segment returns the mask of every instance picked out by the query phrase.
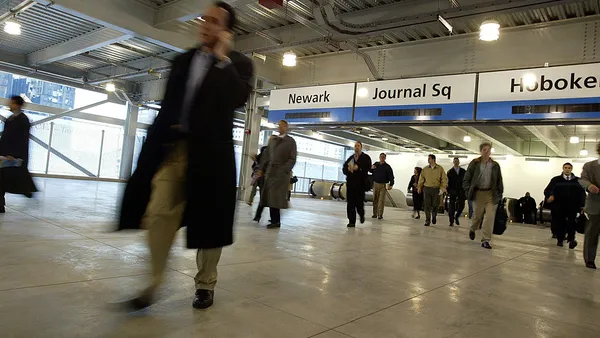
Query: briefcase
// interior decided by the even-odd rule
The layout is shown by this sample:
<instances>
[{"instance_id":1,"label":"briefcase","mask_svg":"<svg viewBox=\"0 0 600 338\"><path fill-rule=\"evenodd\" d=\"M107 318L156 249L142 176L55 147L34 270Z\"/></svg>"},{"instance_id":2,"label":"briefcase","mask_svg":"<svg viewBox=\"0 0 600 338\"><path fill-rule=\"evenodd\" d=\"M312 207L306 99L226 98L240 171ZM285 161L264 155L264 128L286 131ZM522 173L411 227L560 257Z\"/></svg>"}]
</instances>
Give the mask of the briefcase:
<instances>
[{"instance_id":1,"label":"briefcase","mask_svg":"<svg viewBox=\"0 0 600 338\"><path fill-rule=\"evenodd\" d=\"M505 202L503 199L498 205L495 217L493 232L494 235L501 235L505 232L507 228L508 216L505 207Z\"/></svg>"}]
</instances>

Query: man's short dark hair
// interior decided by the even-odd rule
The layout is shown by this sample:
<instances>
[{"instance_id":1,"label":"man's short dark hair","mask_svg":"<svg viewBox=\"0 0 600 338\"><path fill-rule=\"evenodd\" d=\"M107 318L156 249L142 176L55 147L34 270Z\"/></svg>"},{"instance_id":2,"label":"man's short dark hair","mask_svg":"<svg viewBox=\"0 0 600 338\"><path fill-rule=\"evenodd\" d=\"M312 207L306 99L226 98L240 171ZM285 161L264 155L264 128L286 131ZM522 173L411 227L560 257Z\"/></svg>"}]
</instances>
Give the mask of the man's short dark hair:
<instances>
[{"instance_id":1,"label":"man's short dark hair","mask_svg":"<svg viewBox=\"0 0 600 338\"><path fill-rule=\"evenodd\" d=\"M363 146L363 145L361 141L357 141L354 143L357 143L361 145L362 148Z\"/></svg>"},{"instance_id":2,"label":"man's short dark hair","mask_svg":"<svg viewBox=\"0 0 600 338\"><path fill-rule=\"evenodd\" d=\"M386 157L387 157L386 153L382 153L384 152L380 153L380 157L382 155Z\"/></svg>"},{"instance_id":3,"label":"man's short dark hair","mask_svg":"<svg viewBox=\"0 0 600 338\"><path fill-rule=\"evenodd\" d=\"M567 162L563 164L563 167L568 165L571 166L572 169L573 165L571 163Z\"/></svg>"},{"instance_id":4,"label":"man's short dark hair","mask_svg":"<svg viewBox=\"0 0 600 338\"><path fill-rule=\"evenodd\" d=\"M487 147L485 146L492 148L492 144L488 142L484 142L482 143L481 143L479 147L480 151L482 151L484 147Z\"/></svg>"},{"instance_id":5,"label":"man's short dark hair","mask_svg":"<svg viewBox=\"0 0 600 338\"><path fill-rule=\"evenodd\" d=\"M236 17L235 12L233 8L230 4L227 3L222 1L218 1L213 5L220 8L228 12L229 15L227 25L226 25L229 30L232 30L235 25L237 20Z\"/></svg>"},{"instance_id":6,"label":"man's short dark hair","mask_svg":"<svg viewBox=\"0 0 600 338\"><path fill-rule=\"evenodd\" d=\"M430 154L429 156L428 154L428 157L434 160L436 160L436 156L434 154Z\"/></svg>"},{"instance_id":7,"label":"man's short dark hair","mask_svg":"<svg viewBox=\"0 0 600 338\"><path fill-rule=\"evenodd\" d=\"M9 99L12 101L16 104L20 106L23 106L25 103L24 99L20 96L13 96Z\"/></svg>"},{"instance_id":8,"label":"man's short dark hair","mask_svg":"<svg viewBox=\"0 0 600 338\"><path fill-rule=\"evenodd\" d=\"M454 160L459 160L459 157L454 157L453 161Z\"/></svg>"}]
</instances>

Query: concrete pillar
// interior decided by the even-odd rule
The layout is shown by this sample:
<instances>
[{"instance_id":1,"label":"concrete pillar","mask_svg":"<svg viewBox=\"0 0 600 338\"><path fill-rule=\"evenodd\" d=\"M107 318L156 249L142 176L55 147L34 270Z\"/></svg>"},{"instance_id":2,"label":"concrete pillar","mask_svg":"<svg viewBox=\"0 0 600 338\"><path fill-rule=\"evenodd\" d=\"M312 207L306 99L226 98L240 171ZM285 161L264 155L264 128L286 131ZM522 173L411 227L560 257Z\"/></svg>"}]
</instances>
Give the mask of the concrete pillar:
<instances>
[{"instance_id":1,"label":"concrete pillar","mask_svg":"<svg viewBox=\"0 0 600 338\"><path fill-rule=\"evenodd\" d=\"M253 161L250 155L258 153L258 145L259 141L261 120L263 109L256 106L256 98L257 94L254 90L250 96L246 106L245 123L245 132L243 140L242 153L242 158L240 166L240 172L238 192L238 200L247 200L248 197L251 190L252 174L252 165ZM258 81L255 85L259 85Z\"/></svg>"},{"instance_id":2,"label":"concrete pillar","mask_svg":"<svg viewBox=\"0 0 600 338\"><path fill-rule=\"evenodd\" d=\"M128 102L126 105L127 107L127 115L124 126L124 133L120 171L120 179L127 179L131 176L132 172L133 161L135 142L137 127L138 113L139 107Z\"/></svg>"}]
</instances>

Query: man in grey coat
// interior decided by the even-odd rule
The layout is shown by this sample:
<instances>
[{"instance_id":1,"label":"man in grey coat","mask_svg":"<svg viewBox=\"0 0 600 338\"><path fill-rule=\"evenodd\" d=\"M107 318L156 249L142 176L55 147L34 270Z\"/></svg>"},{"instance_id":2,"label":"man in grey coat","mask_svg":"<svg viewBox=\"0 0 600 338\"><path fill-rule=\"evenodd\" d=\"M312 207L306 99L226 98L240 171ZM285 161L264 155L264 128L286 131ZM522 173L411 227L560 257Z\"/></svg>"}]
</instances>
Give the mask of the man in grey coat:
<instances>
[{"instance_id":1,"label":"man in grey coat","mask_svg":"<svg viewBox=\"0 0 600 338\"><path fill-rule=\"evenodd\" d=\"M278 124L279 135L275 136L270 139L265 154L261 157L260 168L257 175L262 176L263 174L265 178L264 185L264 192L261 190L260 203L254 221L259 222L264 207L269 207L271 220L267 227L269 229L276 228L280 228L280 209L288 209L288 203L287 195L289 190L291 172L296 162L297 150L295 140L288 135L288 122L282 119Z\"/></svg>"},{"instance_id":2,"label":"man in grey coat","mask_svg":"<svg viewBox=\"0 0 600 338\"><path fill-rule=\"evenodd\" d=\"M584 259L587 268L596 269L595 261L600 233L600 158L586 163L583 168L579 183L588 193L587 199L585 205L585 212L589 215L589 220L586 225L585 231L584 248ZM596 149L599 156L600 154L600 142Z\"/></svg>"}]
</instances>

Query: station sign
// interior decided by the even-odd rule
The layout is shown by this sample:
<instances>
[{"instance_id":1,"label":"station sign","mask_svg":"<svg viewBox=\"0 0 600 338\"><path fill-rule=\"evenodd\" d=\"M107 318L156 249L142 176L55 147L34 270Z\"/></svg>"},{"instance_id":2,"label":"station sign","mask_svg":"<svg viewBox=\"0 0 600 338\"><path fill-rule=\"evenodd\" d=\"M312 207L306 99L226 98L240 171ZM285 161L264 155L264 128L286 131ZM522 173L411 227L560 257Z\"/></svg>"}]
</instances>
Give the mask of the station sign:
<instances>
[{"instance_id":1,"label":"station sign","mask_svg":"<svg viewBox=\"0 0 600 338\"><path fill-rule=\"evenodd\" d=\"M280 120L285 120L292 124L333 122L340 123L352 121L352 112L355 86L354 82L346 84L283 89L271 90L268 118L269 122L275 123Z\"/></svg>"},{"instance_id":2,"label":"station sign","mask_svg":"<svg viewBox=\"0 0 600 338\"><path fill-rule=\"evenodd\" d=\"M420 121L432 120L436 121L467 120L473 120L476 78L475 74L460 75L380 81L358 83L356 89L354 120L358 122L387 121Z\"/></svg>"},{"instance_id":3,"label":"station sign","mask_svg":"<svg viewBox=\"0 0 600 338\"><path fill-rule=\"evenodd\" d=\"M505 120L569 118L600 118L600 64L581 65L558 67L550 67L500 72L480 73L479 78L477 114L477 120Z\"/></svg>"}]
</instances>

